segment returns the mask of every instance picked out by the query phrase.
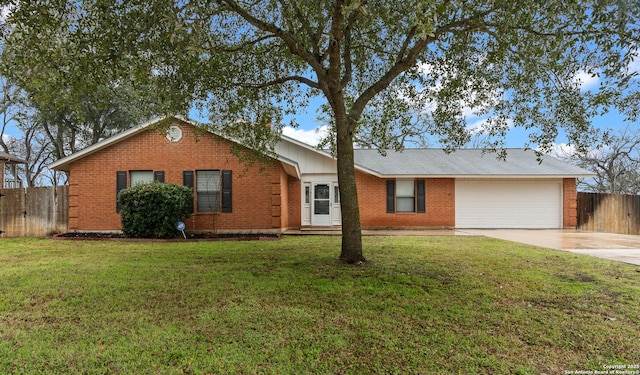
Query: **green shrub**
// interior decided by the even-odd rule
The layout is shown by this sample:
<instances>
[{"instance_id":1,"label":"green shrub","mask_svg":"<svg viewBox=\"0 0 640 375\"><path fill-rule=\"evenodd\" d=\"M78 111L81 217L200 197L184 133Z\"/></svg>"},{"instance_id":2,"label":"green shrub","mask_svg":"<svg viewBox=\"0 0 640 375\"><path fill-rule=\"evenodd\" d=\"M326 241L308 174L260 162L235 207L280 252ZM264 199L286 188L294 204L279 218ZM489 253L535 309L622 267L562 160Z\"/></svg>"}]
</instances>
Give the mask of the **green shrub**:
<instances>
[{"instance_id":1,"label":"green shrub","mask_svg":"<svg viewBox=\"0 0 640 375\"><path fill-rule=\"evenodd\" d=\"M118 196L118 201L121 205L120 213L123 233L128 237L143 238L166 238L175 236L177 232L176 223L189 217L193 199L193 193L191 188L179 185L154 182L145 184L137 184L130 188L122 190Z\"/></svg>"}]
</instances>

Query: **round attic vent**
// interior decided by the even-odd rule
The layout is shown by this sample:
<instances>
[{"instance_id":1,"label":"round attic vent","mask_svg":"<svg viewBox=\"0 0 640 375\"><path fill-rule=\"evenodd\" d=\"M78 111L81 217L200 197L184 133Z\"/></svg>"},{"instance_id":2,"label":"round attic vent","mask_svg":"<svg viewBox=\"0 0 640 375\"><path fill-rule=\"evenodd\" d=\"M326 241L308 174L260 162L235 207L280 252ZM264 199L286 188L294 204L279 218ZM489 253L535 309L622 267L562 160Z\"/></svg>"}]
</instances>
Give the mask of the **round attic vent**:
<instances>
[{"instance_id":1,"label":"round attic vent","mask_svg":"<svg viewBox=\"0 0 640 375\"><path fill-rule=\"evenodd\" d=\"M177 142L181 140L183 135L182 130L180 127L173 125L169 127L167 132L166 137L170 142Z\"/></svg>"}]
</instances>

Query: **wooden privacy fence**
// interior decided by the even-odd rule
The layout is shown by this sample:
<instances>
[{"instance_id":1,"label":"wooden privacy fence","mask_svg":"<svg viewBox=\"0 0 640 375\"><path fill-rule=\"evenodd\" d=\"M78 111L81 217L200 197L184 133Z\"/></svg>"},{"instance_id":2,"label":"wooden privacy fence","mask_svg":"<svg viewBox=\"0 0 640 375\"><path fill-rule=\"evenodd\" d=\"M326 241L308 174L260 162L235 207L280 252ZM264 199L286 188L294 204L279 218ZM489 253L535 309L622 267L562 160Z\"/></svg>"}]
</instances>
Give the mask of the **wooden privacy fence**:
<instances>
[{"instance_id":1,"label":"wooden privacy fence","mask_svg":"<svg viewBox=\"0 0 640 375\"><path fill-rule=\"evenodd\" d=\"M46 236L67 231L68 225L68 186L52 186L50 187L41 187L9 189L0 189L0 194L4 195L0 198L0 229L4 232L0 237L35 237Z\"/></svg>"},{"instance_id":2,"label":"wooden privacy fence","mask_svg":"<svg viewBox=\"0 0 640 375\"><path fill-rule=\"evenodd\" d=\"M640 196L636 195L609 194L601 193L584 193L580 192L577 196L577 225L579 230L627 234L640 234Z\"/></svg>"}]
</instances>

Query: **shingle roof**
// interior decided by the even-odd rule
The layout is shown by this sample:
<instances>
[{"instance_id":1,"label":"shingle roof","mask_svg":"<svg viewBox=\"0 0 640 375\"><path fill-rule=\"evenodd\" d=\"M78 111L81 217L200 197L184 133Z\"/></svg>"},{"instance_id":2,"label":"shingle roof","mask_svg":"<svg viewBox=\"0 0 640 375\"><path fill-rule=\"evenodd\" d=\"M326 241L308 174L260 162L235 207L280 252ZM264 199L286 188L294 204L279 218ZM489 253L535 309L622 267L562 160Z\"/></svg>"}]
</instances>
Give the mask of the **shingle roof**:
<instances>
[{"instance_id":1,"label":"shingle roof","mask_svg":"<svg viewBox=\"0 0 640 375\"><path fill-rule=\"evenodd\" d=\"M531 150L517 149L507 149L506 161L499 159L497 154L477 149L460 149L448 154L441 149L406 149L400 152L388 151L385 157L376 150L368 149L355 150L355 165L381 177L390 176L475 177L539 177L543 176L554 177L592 177L593 173L584 169L549 156L543 156L540 164L535 152Z\"/></svg>"}]
</instances>

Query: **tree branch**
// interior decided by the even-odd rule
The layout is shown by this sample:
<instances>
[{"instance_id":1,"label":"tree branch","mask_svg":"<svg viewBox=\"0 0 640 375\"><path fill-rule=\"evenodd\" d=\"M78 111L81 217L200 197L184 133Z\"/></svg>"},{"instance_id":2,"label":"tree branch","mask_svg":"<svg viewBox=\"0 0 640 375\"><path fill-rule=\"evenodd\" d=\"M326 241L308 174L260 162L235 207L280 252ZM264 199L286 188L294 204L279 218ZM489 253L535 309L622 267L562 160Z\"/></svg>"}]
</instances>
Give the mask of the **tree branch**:
<instances>
[{"instance_id":1,"label":"tree branch","mask_svg":"<svg viewBox=\"0 0 640 375\"><path fill-rule=\"evenodd\" d=\"M396 61L397 62L401 61L404 57L409 46L411 42L415 36L417 30L416 25L409 30L409 31L399 51L397 56Z\"/></svg>"},{"instance_id":2,"label":"tree branch","mask_svg":"<svg viewBox=\"0 0 640 375\"><path fill-rule=\"evenodd\" d=\"M541 37L554 37L560 35L566 36L585 35L604 35L605 33L604 31L600 31L596 32L593 30L577 30L565 31L558 33L549 33L536 30L529 26L517 26L509 28L512 30L520 30ZM500 25L487 23L483 26L493 28L500 27Z\"/></svg>"},{"instance_id":3,"label":"tree branch","mask_svg":"<svg viewBox=\"0 0 640 375\"><path fill-rule=\"evenodd\" d=\"M300 43L295 37L295 36L274 24L263 21L257 18L239 5L236 1L230 0L217 0L218 3L225 4L234 12L250 24L259 29L270 33L283 40L291 52L293 54L300 57L312 67L318 76L325 75L324 68L321 63L320 64L311 52L303 50L299 47Z\"/></svg>"},{"instance_id":4,"label":"tree branch","mask_svg":"<svg viewBox=\"0 0 640 375\"><path fill-rule=\"evenodd\" d=\"M312 88L319 89L321 90L321 87L319 83L305 77L299 76L290 76L286 77L281 77L268 82L251 84L249 83L238 83L241 87L259 89L284 83L290 81L296 81L304 84Z\"/></svg>"},{"instance_id":5,"label":"tree branch","mask_svg":"<svg viewBox=\"0 0 640 375\"><path fill-rule=\"evenodd\" d=\"M316 35L311 28L309 23L298 6L296 1L288 2L284 0L280 0L281 6L285 7L289 2L293 9L295 14L302 27L309 38L311 42L311 46L313 54L317 57L321 56L320 55L319 38L316 38Z\"/></svg>"},{"instance_id":6,"label":"tree branch","mask_svg":"<svg viewBox=\"0 0 640 375\"><path fill-rule=\"evenodd\" d=\"M362 92L362 93L355 101L350 111L349 116L353 119L359 118L368 102L376 95L389 86L394 79L402 73L416 64L418 55L425 49L428 44L436 40L435 38L426 38L421 40L412 47L406 57L396 62L383 76ZM356 121L352 121L352 126L355 126Z\"/></svg>"},{"instance_id":7,"label":"tree branch","mask_svg":"<svg viewBox=\"0 0 640 375\"><path fill-rule=\"evenodd\" d=\"M245 47L254 45L259 43L265 40L271 39L277 37L275 35L269 34L256 39L244 42L238 45L233 48L227 48L223 49L223 51L228 52L235 52L239 51Z\"/></svg>"},{"instance_id":8,"label":"tree branch","mask_svg":"<svg viewBox=\"0 0 640 375\"><path fill-rule=\"evenodd\" d=\"M344 28L344 34L345 42L343 50L343 54L342 58L344 65L344 71L341 80L341 84L343 88L351 81L352 77L353 68L352 63L351 53L352 49L352 30L353 26L358 18L360 11L354 10L350 14L345 27ZM360 6L365 6L368 2L364 0Z\"/></svg>"},{"instance_id":9,"label":"tree branch","mask_svg":"<svg viewBox=\"0 0 640 375\"><path fill-rule=\"evenodd\" d=\"M400 50L405 56L398 55L395 63L383 76L362 92L362 93L355 101L350 111L349 116L354 120L359 118L368 102L380 92L387 88L395 78L416 64L419 54L431 43L438 40L439 36L450 31L463 27L462 31L469 32L477 30L483 26L476 21L493 12L493 8L489 10L476 14L471 17L444 25L435 30L434 35L417 41L411 48L407 48L410 44L411 40L408 36ZM355 126L355 121L352 121L352 126Z\"/></svg>"}]
</instances>

